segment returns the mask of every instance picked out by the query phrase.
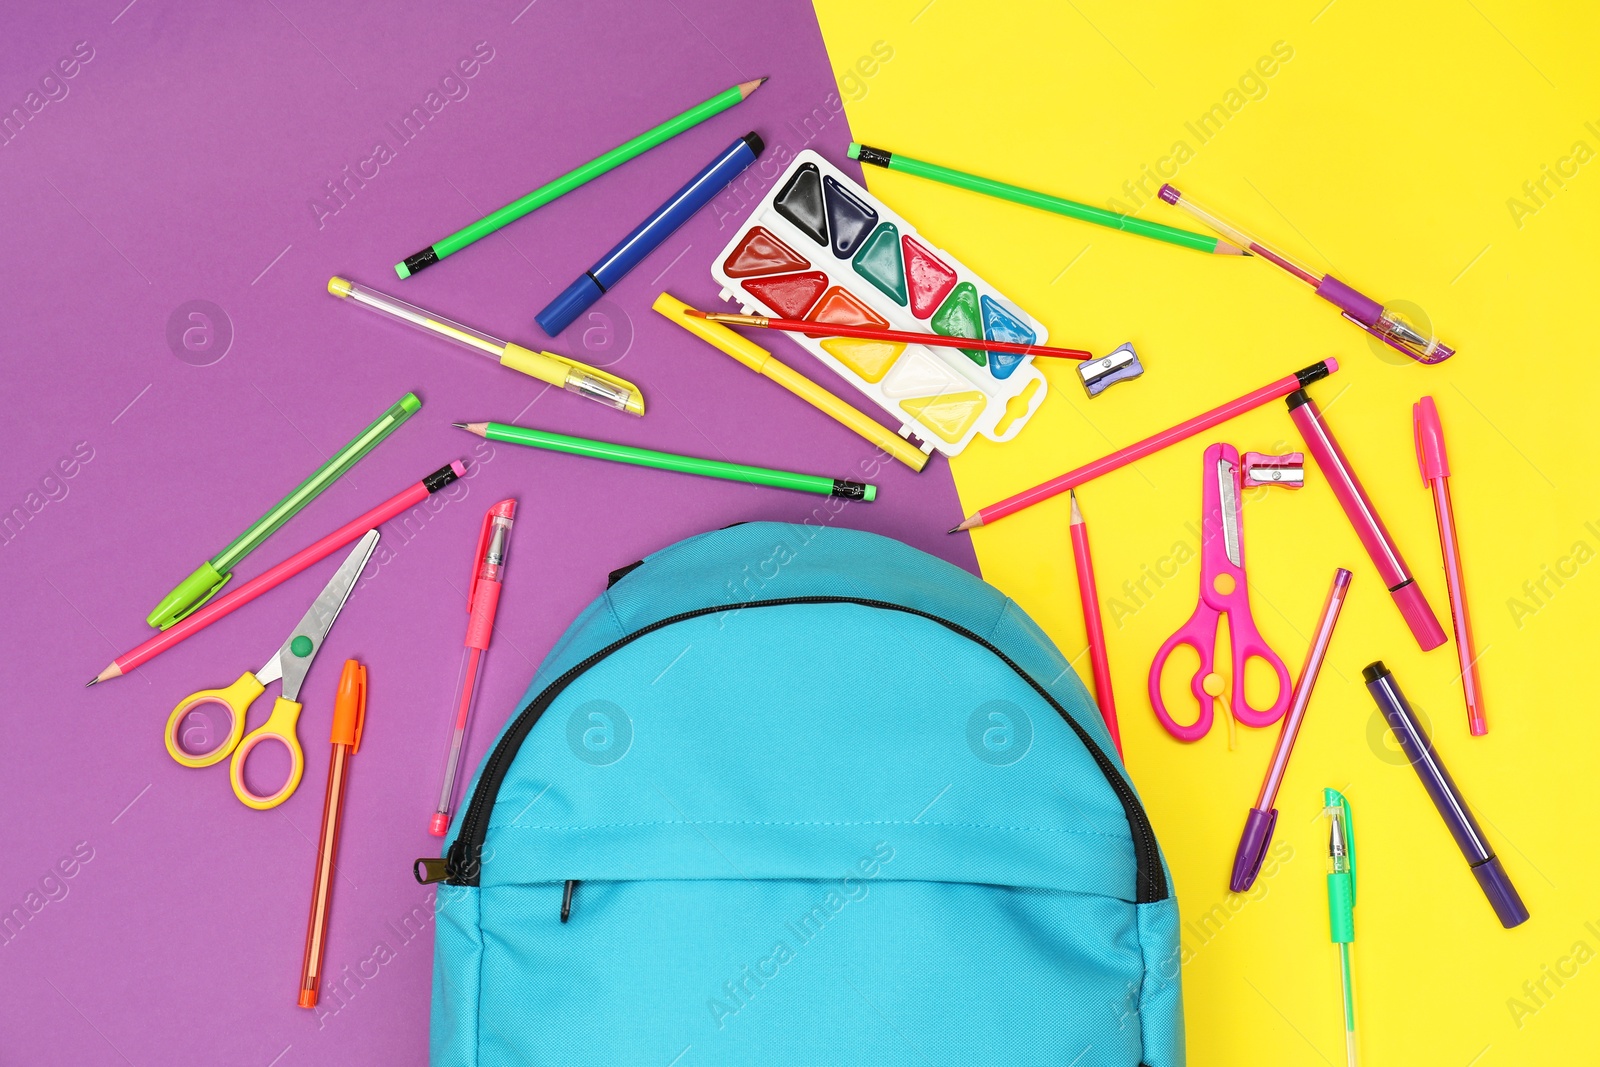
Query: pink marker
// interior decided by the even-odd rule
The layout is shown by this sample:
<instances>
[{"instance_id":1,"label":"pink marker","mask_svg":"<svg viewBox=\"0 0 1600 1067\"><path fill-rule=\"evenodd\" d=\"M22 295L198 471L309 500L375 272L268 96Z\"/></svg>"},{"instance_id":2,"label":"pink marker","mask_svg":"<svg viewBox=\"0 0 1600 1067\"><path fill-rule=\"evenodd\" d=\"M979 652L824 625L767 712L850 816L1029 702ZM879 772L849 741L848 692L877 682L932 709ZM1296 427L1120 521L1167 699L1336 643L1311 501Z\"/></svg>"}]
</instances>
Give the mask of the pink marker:
<instances>
[{"instance_id":1,"label":"pink marker","mask_svg":"<svg viewBox=\"0 0 1600 1067\"><path fill-rule=\"evenodd\" d=\"M1278 816L1274 804L1305 715L1352 577L1350 570L1339 568L1336 572L1317 625L1316 631L1281 729L1271 762L1254 807L1250 812L1236 852L1230 883L1232 892L1244 892L1251 888L1262 865Z\"/></svg>"},{"instance_id":2,"label":"pink marker","mask_svg":"<svg viewBox=\"0 0 1600 1067\"><path fill-rule=\"evenodd\" d=\"M1432 491L1451 608L1454 634L1460 663L1464 698L1468 714L1470 733L1474 736L1486 735L1487 727L1482 705L1481 686L1464 590L1463 572L1449 486L1450 469L1437 409L1432 396L1423 396L1413 409L1416 452L1422 478Z\"/></svg>"},{"instance_id":3,"label":"pink marker","mask_svg":"<svg viewBox=\"0 0 1600 1067\"><path fill-rule=\"evenodd\" d=\"M1306 443L1307 448L1325 477L1422 650L1430 650L1444 643L1446 636L1390 535L1313 400L1303 389L1289 395L1286 399L1290 414Z\"/></svg>"}]
</instances>

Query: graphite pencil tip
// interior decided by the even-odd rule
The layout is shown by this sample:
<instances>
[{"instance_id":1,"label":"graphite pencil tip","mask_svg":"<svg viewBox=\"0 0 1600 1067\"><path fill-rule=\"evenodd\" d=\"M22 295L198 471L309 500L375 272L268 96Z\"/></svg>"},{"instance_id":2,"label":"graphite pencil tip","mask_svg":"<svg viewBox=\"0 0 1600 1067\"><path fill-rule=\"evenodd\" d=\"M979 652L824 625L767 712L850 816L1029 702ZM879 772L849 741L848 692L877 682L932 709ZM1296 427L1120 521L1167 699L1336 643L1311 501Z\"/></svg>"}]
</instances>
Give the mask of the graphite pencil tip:
<instances>
[{"instance_id":1,"label":"graphite pencil tip","mask_svg":"<svg viewBox=\"0 0 1600 1067\"><path fill-rule=\"evenodd\" d=\"M466 429L468 428L468 424L456 422L451 424L456 428Z\"/></svg>"},{"instance_id":2,"label":"graphite pencil tip","mask_svg":"<svg viewBox=\"0 0 1600 1067\"><path fill-rule=\"evenodd\" d=\"M98 676L97 676L90 679L85 685L86 688L95 685L99 680Z\"/></svg>"},{"instance_id":3,"label":"graphite pencil tip","mask_svg":"<svg viewBox=\"0 0 1600 1067\"><path fill-rule=\"evenodd\" d=\"M769 80L767 76L759 77L761 78L743 82L736 86L740 92L741 96L741 100L746 99L757 89Z\"/></svg>"},{"instance_id":4,"label":"graphite pencil tip","mask_svg":"<svg viewBox=\"0 0 1600 1067\"><path fill-rule=\"evenodd\" d=\"M963 526L961 524L957 524L957 525L948 530L946 534L954 534L963 530Z\"/></svg>"}]
</instances>

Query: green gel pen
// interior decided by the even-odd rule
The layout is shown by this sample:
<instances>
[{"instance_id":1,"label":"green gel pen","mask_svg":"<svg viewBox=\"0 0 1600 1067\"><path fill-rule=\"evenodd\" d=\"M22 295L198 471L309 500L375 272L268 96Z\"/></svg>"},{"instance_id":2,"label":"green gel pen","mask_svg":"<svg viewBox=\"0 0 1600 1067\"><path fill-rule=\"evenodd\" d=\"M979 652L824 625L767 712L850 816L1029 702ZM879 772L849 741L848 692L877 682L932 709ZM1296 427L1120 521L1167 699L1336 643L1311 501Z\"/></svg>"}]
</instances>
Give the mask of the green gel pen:
<instances>
[{"instance_id":1,"label":"green gel pen","mask_svg":"<svg viewBox=\"0 0 1600 1067\"><path fill-rule=\"evenodd\" d=\"M1350 955L1350 946L1354 939L1353 911L1356 899L1356 863L1351 812L1347 799L1337 790L1325 787L1323 814L1330 820L1329 857L1327 884L1331 940L1339 946L1341 966L1344 1026L1349 1067L1356 1067L1358 1060Z\"/></svg>"},{"instance_id":2,"label":"green gel pen","mask_svg":"<svg viewBox=\"0 0 1600 1067\"><path fill-rule=\"evenodd\" d=\"M407 393L234 540L196 570L165 596L146 619L149 625L165 630L201 606L225 584L233 567L394 431L423 405L415 393Z\"/></svg>"}]
</instances>

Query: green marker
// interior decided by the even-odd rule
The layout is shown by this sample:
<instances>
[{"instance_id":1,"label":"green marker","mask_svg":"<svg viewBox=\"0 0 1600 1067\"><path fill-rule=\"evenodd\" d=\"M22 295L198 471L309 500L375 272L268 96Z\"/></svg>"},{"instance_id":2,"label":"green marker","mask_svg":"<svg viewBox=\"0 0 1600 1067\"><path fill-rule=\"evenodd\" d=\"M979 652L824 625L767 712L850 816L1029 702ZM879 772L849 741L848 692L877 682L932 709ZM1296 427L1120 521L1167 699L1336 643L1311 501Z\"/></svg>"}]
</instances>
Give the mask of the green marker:
<instances>
[{"instance_id":1,"label":"green marker","mask_svg":"<svg viewBox=\"0 0 1600 1067\"><path fill-rule=\"evenodd\" d=\"M423 405L414 393L407 393L377 419L280 501L255 523L166 595L146 619L149 625L165 630L201 606L225 584L234 565L260 544L394 431Z\"/></svg>"},{"instance_id":2,"label":"green marker","mask_svg":"<svg viewBox=\"0 0 1600 1067\"><path fill-rule=\"evenodd\" d=\"M1247 251L1219 238L1173 227L970 174L853 142L848 149L848 157L870 164L1106 227L1213 254L1232 255L1250 255Z\"/></svg>"},{"instance_id":3,"label":"green marker","mask_svg":"<svg viewBox=\"0 0 1600 1067\"><path fill-rule=\"evenodd\" d=\"M454 423L454 425L492 441L516 444L648 467L870 502L875 499L876 489L874 485L733 463L685 456L496 422Z\"/></svg>"},{"instance_id":4,"label":"green marker","mask_svg":"<svg viewBox=\"0 0 1600 1067\"><path fill-rule=\"evenodd\" d=\"M1345 1032L1349 1067L1357 1067L1358 1054L1349 948L1355 937L1353 915L1356 898L1356 864L1351 813L1347 799L1337 790L1325 787L1323 813L1330 821L1329 858L1327 885L1331 940L1339 946L1340 952Z\"/></svg>"},{"instance_id":5,"label":"green marker","mask_svg":"<svg viewBox=\"0 0 1600 1067\"><path fill-rule=\"evenodd\" d=\"M763 77L736 85L544 185L395 265L398 276L403 279L570 192L603 174L743 101L768 79Z\"/></svg>"}]
</instances>

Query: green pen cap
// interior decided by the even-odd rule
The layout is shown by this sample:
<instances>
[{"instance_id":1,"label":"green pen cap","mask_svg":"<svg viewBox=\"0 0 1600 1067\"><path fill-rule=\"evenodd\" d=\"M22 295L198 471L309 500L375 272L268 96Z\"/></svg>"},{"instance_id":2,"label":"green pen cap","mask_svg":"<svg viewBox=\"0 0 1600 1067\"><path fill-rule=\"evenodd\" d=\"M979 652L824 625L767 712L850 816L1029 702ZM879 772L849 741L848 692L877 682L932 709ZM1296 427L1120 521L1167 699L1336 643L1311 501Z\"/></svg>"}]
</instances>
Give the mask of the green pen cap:
<instances>
[{"instance_id":1,"label":"green pen cap","mask_svg":"<svg viewBox=\"0 0 1600 1067\"><path fill-rule=\"evenodd\" d=\"M229 578L229 574L219 573L208 560L167 594L147 618L148 625L165 630L210 599Z\"/></svg>"}]
</instances>

